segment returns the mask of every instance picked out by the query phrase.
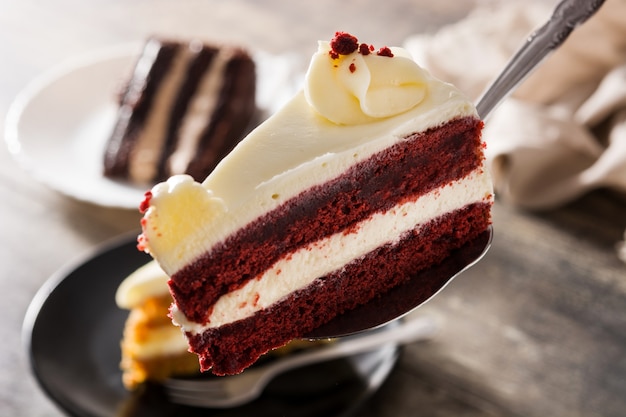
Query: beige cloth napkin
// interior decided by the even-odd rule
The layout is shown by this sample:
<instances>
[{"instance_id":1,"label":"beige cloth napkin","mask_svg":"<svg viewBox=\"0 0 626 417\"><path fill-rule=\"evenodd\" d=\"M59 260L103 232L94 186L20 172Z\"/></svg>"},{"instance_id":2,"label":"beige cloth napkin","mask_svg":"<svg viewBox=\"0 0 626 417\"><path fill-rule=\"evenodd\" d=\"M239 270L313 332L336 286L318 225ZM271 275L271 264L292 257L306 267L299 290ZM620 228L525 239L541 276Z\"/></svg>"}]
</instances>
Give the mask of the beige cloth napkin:
<instances>
[{"instance_id":1,"label":"beige cloth napkin","mask_svg":"<svg viewBox=\"0 0 626 417\"><path fill-rule=\"evenodd\" d=\"M564 45L549 57L487 120L484 135L487 145L487 155L498 198L509 203L531 209L553 208L573 200L594 188L607 187L626 194L626 0L607 0L600 10L585 24L572 33ZM553 11L542 2L503 2L479 9L462 21L443 28L435 34L413 36L404 44L418 61L435 75L455 84L473 98L477 98L487 85L494 78L533 29L543 24ZM626 262L626 244L619 251Z\"/></svg>"}]
</instances>

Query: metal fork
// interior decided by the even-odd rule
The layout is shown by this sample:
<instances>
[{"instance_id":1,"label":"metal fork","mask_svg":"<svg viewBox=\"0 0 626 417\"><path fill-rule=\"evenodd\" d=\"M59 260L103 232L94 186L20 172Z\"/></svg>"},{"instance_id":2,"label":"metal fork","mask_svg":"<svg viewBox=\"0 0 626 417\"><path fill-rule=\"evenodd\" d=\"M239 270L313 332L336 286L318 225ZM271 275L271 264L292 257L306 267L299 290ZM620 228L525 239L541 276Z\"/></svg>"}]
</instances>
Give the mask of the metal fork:
<instances>
[{"instance_id":1,"label":"metal fork","mask_svg":"<svg viewBox=\"0 0 626 417\"><path fill-rule=\"evenodd\" d=\"M436 329L434 321L429 318L414 318L394 322L381 328L367 333L345 337L338 341L327 346L308 350L255 368L249 368L240 374L232 376L217 377L209 379L179 379L171 378L163 383L170 400L175 403L199 407L214 408L224 408L233 407L244 404L260 396L267 384L276 376L289 370L334 359L374 350L386 346L394 346L398 344L405 344L428 338L433 335Z\"/></svg>"}]
</instances>

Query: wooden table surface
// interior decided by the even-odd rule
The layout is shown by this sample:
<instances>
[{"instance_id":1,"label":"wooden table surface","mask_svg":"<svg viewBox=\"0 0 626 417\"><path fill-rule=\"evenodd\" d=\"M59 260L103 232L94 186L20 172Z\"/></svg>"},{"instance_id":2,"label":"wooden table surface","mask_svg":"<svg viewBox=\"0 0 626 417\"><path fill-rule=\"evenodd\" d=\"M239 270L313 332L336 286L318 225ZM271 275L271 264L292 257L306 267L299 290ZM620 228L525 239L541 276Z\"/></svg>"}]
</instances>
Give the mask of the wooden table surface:
<instances>
[{"instance_id":1,"label":"wooden table surface","mask_svg":"<svg viewBox=\"0 0 626 417\"><path fill-rule=\"evenodd\" d=\"M495 238L487 257L415 314L436 317L442 329L432 341L406 346L388 380L360 411L361 416L569 416L620 416L626 413L626 267L617 257L615 247L626 227L626 201L621 196L599 190L570 205L544 213L530 213L497 203L494 210ZM131 0L47 0L4 0L0 7L0 115L5 115L16 95L35 77L66 60L99 49L144 38L154 33L234 42L273 53L295 52L305 59L314 51L316 39L327 39L338 29L357 34L361 39L393 45L415 33L432 31L443 24L462 18L474 5L474 0L399 0L391 2L319 0L303 3L262 0L201 1ZM59 268L108 239L138 228L138 211L106 208L72 199L37 182L19 166L4 146L0 152L0 303L3 317L0 333L0 416L54 416L63 414L41 391L31 374L20 332L25 312L37 289Z\"/></svg>"}]
</instances>

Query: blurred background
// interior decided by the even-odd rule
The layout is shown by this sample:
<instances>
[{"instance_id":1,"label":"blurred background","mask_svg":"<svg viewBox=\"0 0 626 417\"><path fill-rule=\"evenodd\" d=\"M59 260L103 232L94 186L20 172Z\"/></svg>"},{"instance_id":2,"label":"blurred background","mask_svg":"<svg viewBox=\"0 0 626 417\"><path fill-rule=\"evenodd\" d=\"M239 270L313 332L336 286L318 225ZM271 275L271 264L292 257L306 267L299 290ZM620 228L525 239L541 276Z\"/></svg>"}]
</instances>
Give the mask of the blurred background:
<instances>
[{"instance_id":1,"label":"blurred background","mask_svg":"<svg viewBox=\"0 0 626 417\"><path fill-rule=\"evenodd\" d=\"M494 244L485 259L413 314L433 316L442 328L432 341L406 346L388 380L357 414L367 417L435 415L618 416L626 411L626 264L619 258L626 225L625 118L610 119L617 136L594 135L607 126L609 114L622 114L626 104L626 78L618 72L607 96L593 96L606 76L626 62L625 13L599 27L608 28L609 35L592 31L582 36L585 45L540 74L488 123L487 136L499 191L494 213ZM548 18L556 1L415 0L282 2L277 0L148 0L0 0L0 128L6 129L6 116L19 93L40 75L80 56L159 35L232 43L274 55L289 55L295 75L304 70L318 39L328 39L338 30L351 32L367 43L408 46L437 76L454 82L474 96L534 27ZM111 238L139 229L139 212L133 209L109 207L70 197L34 178L4 145L0 151L0 301L4 318L0 331L0 416L54 416L63 414L42 392L30 371L20 328L28 305L39 288L56 271ZM599 69L568 80L549 98L539 94L578 66ZM588 183L579 175L600 160L609 165ZM607 55L589 53L590 45L609 45ZM600 101L596 112L589 116L587 103L590 96ZM606 0L622 12L624 0ZM567 139L588 131L572 145ZM58 96L59 109L68 97ZM41 119L42 127L55 122ZM549 131L548 138L535 135Z\"/></svg>"}]
</instances>

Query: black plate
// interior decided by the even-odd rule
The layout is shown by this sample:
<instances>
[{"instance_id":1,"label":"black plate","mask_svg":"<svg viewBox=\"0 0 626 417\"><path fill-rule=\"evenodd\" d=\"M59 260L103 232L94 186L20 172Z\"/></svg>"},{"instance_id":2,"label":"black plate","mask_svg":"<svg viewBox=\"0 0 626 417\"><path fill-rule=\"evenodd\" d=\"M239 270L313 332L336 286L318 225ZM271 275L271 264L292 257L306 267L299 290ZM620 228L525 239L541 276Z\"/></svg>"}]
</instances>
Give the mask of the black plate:
<instances>
[{"instance_id":1,"label":"black plate","mask_svg":"<svg viewBox=\"0 0 626 417\"><path fill-rule=\"evenodd\" d=\"M224 410L198 409L171 404L159 385L149 386L133 394L124 389L119 368L120 354L119 342L128 312L118 308L115 303L115 292L123 279L150 259L148 255L138 251L134 234L108 243L70 267L63 269L49 279L36 295L27 311L23 330L33 372L43 390L62 410L73 416L109 417L116 416L261 416L332 416L349 414L378 388L397 360L397 348L385 353L381 350L304 368L284 374L274 380L259 399L242 407ZM375 366L364 371L360 364L370 363L375 360Z\"/></svg>"}]
</instances>

